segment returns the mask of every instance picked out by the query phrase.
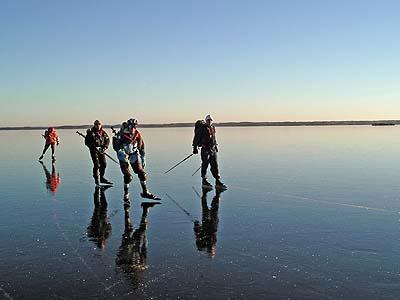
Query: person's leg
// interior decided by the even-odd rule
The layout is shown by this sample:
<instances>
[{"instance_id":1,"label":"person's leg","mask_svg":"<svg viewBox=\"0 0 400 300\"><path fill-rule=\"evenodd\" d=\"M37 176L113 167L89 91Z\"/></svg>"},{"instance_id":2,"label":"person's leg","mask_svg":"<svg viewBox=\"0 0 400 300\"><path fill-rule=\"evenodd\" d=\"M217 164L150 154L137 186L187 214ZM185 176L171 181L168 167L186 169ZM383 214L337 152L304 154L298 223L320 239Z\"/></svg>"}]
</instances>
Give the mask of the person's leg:
<instances>
[{"instance_id":1,"label":"person's leg","mask_svg":"<svg viewBox=\"0 0 400 300\"><path fill-rule=\"evenodd\" d=\"M131 163L132 169L135 174L137 174L142 188L143 194L149 194L146 183L147 177L145 172L138 158L136 161L132 162Z\"/></svg>"},{"instance_id":2,"label":"person's leg","mask_svg":"<svg viewBox=\"0 0 400 300\"><path fill-rule=\"evenodd\" d=\"M99 185L100 181L99 182L100 178L99 170L100 168L100 163L97 151L95 149L91 148L90 151L91 158L93 163L93 177L95 181L96 184Z\"/></svg>"},{"instance_id":3,"label":"person's leg","mask_svg":"<svg viewBox=\"0 0 400 300\"><path fill-rule=\"evenodd\" d=\"M215 152L211 154L210 155L209 157L210 169L213 176L216 180L220 179L219 168L218 169L217 153Z\"/></svg>"},{"instance_id":4,"label":"person's leg","mask_svg":"<svg viewBox=\"0 0 400 300\"><path fill-rule=\"evenodd\" d=\"M99 162L99 166L100 182L102 183L109 184L113 184L109 181L104 177L107 164L106 158L105 154L102 154L98 153Z\"/></svg>"},{"instance_id":5,"label":"person's leg","mask_svg":"<svg viewBox=\"0 0 400 300\"><path fill-rule=\"evenodd\" d=\"M211 188L212 186L207 180L207 170L209 163L209 158L210 156L209 151L202 147L201 152L201 161L202 159L201 169L202 185L205 187Z\"/></svg>"},{"instance_id":6,"label":"person's leg","mask_svg":"<svg viewBox=\"0 0 400 300\"><path fill-rule=\"evenodd\" d=\"M207 170L209 163L209 155L208 151L206 151L202 146L201 153L201 162L202 160L201 168L201 176L202 178L206 178Z\"/></svg>"},{"instance_id":7,"label":"person's leg","mask_svg":"<svg viewBox=\"0 0 400 300\"><path fill-rule=\"evenodd\" d=\"M221 177L219 171L217 156L217 152L213 152L210 156L209 160L210 162L211 173L216 180L216 188L221 189L227 189L227 186L221 181Z\"/></svg>"},{"instance_id":8,"label":"person's leg","mask_svg":"<svg viewBox=\"0 0 400 300\"><path fill-rule=\"evenodd\" d=\"M51 146L52 155L52 159L55 160L55 144L53 143L49 146Z\"/></svg>"},{"instance_id":9,"label":"person's leg","mask_svg":"<svg viewBox=\"0 0 400 300\"><path fill-rule=\"evenodd\" d=\"M43 148L42 154L39 158L39 160L42 160L44 155L45 155L45 154L47 150L50 146L50 144L45 143L44 150Z\"/></svg>"},{"instance_id":10,"label":"person's leg","mask_svg":"<svg viewBox=\"0 0 400 300\"><path fill-rule=\"evenodd\" d=\"M140 183L142 188L143 193L142 191L141 195L143 198L147 198L156 200L160 200L160 198L154 195L148 190L146 182L147 178L147 176L143 168L139 159L135 160L137 161L131 162L131 164L132 168L135 174L137 174L139 179L140 179Z\"/></svg>"},{"instance_id":11,"label":"person's leg","mask_svg":"<svg viewBox=\"0 0 400 300\"><path fill-rule=\"evenodd\" d=\"M129 183L131 182L133 178L131 173L130 170L130 165L128 162L119 160L120 166L120 168L122 172L124 179L124 188L125 192L127 192L129 187Z\"/></svg>"}]
</instances>

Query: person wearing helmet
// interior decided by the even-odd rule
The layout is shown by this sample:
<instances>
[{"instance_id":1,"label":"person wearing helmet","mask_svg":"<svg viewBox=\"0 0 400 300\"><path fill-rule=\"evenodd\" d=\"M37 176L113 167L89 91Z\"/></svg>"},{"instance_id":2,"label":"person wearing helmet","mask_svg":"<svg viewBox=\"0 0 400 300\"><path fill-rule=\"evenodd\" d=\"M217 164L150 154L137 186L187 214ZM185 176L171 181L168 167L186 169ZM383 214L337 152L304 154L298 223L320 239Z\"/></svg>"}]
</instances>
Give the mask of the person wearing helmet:
<instances>
[{"instance_id":1,"label":"person wearing helmet","mask_svg":"<svg viewBox=\"0 0 400 300\"><path fill-rule=\"evenodd\" d=\"M120 164L120 168L124 177L124 191L128 193L129 185L133 178L131 173L131 169L139 178L142 189L141 197L145 198L154 199L159 199L158 197L149 192L146 182L147 178L146 172L144 170L146 164L144 143L141 132L136 128L138 123L136 119L131 118L126 122L122 123L120 130L114 138L113 143L114 150L117 152L117 156Z\"/></svg>"},{"instance_id":2,"label":"person wearing helmet","mask_svg":"<svg viewBox=\"0 0 400 300\"><path fill-rule=\"evenodd\" d=\"M104 152L109 146L110 140L108 134L104 131L101 123L98 119L94 121L94 126L86 131L85 144L89 149L93 164L93 176L96 185L104 184L110 185L113 184L104 177L107 164L106 159Z\"/></svg>"},{"instance_id":3,"label":"person wearing helmet","mask_svg":"<svg viewBox=\"0 0 400 300\"><path fill-rule=\"evenodd\" d=\"M56 159L55 156L55 145L59 145L60 141L59 137L54 127L49 127L44 133L42 136L45 138L45 143L44 148L40 157L39 156L39 160L40 162L43 158L48 148L51 147L52 155L52 160L54 163Z\"/></svg>"},{"instance_id":4,"label":"person wearing helmet","mask_svg":"<svg viewBox=\"0 0 400 300\"><path fill-rule=\"evenodd\" d=\"M216 181L214 186L218 189L227 189L227 186L222 182L218 167L217 154L218 151L216 137L216 132L215 127L212 123L213 119L211 115L207 115L204 121L201 120L196 122L195 129L195 133L192 144L193 148L193 154L198 154L198 147L201 147L201 158L202 162L201 169L202 185L206 188L212 188L211 182L208 182L206 174L207 174L208 165L210 165L211 172Z\"/></svg>"}]
</instances>

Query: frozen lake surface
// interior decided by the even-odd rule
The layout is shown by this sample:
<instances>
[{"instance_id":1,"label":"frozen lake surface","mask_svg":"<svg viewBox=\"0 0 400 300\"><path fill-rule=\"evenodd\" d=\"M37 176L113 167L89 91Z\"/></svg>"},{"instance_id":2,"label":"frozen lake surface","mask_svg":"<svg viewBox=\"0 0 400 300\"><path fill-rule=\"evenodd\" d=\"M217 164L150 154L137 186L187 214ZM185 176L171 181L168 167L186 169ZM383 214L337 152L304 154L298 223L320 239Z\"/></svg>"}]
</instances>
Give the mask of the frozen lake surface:
<instances>
[{"instance_id":1,"label":"frozen lake surface","mask_svg":"<svg viewBox=\"0 0 400 300\"><path fill-rule=\"evenodd\" d=\"M37 161L43 146L42 131L0 131L1 146L0 177L1 198L0 203L0 298L9 299L245 299L398 299L400 294L400 138L400 127L339 126L335 127L281 127L217 128L220 170L228 190L220 194L213 190L207 193L202 192L199 173L191 176L200 164L200 155L193 157L166 175L164 171L191 153L192 128L141 129L146 143L148 184L151 191L163 198L160 205L143 209L138 178L134 178L129 197L124 197L122 176L118 165L109 160L106 177L114 182L114 186L104 191L96 189L91 175L92 167L89 152L74 130L60 130L61 144L56 151L57 160L53 171L49 152L41 164ZM107 153L116 157L111 148Z\"/></svg>"}]
</instances>

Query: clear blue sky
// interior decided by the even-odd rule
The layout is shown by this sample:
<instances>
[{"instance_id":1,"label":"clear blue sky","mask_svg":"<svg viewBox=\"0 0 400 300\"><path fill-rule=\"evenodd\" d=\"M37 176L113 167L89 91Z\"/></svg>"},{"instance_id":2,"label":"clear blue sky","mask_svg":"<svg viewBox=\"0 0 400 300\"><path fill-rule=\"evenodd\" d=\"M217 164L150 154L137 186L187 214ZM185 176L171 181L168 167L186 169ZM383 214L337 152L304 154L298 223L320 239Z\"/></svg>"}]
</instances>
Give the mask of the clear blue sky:
<instances>
[{"instance_id":1,"label":"clear blue sky","mask_svg":"<svg viewBox=\"0 0 400 300\"><path fill-rule=\"evenodd\" d=\"M400 17L400 1L302 1L298 0L266 1L189 1L108 1L0 0L0 126L82 124L88 124L98 117L105 123L118 123L132 116L144 123L191 122L211 112L217 121L247 121L400 119Z\"/></svg>"}]
</instances>

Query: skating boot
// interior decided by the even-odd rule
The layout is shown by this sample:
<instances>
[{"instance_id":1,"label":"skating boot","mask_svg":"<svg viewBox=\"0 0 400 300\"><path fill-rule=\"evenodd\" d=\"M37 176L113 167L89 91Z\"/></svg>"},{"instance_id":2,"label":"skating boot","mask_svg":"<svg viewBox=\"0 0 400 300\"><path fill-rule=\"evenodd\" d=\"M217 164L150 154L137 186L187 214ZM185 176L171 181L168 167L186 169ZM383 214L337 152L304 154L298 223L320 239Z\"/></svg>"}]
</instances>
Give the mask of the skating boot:
<instances>
[{"instance_id":1,"label":"skating boot","mask_svg":"<svg viewBox=\"0 0 400 300\"><path fill-rule=\"evenodd\" d=\"M202 187L205 189L210 189L210 191L213 187L211 183L206 180L208 179L204 178L203 177L202 183Z\"/></svg>"},{"instance_id":2,"label":"skating boot","mask_svg":"<svg viewBox=\"0 0 400 300\"><path fill-rule=\"evenodd\" d=\"M221 179L217 179L216 182L215 187L216 189L225 190L227 189L227 187L224 183L219 180Z\"/></svg>"},{"instance_id":3,"label":"skating boot","mask_svg":"<svg viewBox=\"0 0 400 300\"><path fill-rule=\"evenodd\" d=\"M113 183L106 179L107 178L101 177L100 179L100 183L108 185L112 185Z\"/></svg>"}]
</instances>

